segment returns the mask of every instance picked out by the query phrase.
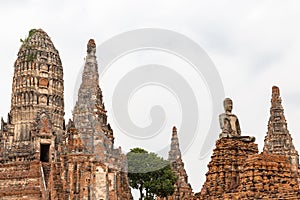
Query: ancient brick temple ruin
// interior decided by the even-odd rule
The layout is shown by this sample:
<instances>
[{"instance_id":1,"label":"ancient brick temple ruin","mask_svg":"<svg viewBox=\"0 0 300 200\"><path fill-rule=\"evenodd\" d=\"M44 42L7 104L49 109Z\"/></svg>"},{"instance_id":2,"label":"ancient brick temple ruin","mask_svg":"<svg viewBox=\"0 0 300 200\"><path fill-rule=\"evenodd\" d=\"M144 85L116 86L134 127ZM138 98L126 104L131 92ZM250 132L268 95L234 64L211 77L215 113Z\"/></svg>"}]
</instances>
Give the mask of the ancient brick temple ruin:
<instances>
[{"instance_id":1,"label":"ancient brick temple ruin","mask_svg":"<svg viewBox=\"0 0 300 200\"><path fill-rule=\"evenodd\" d=\"M179 200L177 199L184 200L190 200L194 199L194 195L192 191L191 185L188 182L188 176L184 167L184 162L183 164L181 152L179 147L179 143L177 131L177 129L174 125L171 141L171 145L168 159L171 164L171 168L174 173L177 177L178 178L176 183L175 184L175 188L174 192L172 196L168 196L166 200ZM165 200L162 198L158 198L158 200Z\"/></svg>"},{"instance_id":2,"label":"ancient brick temple ruin","mask_svg":"<svg viewBox=\"0 0 300 200\"><path fill-rule=\"evenodd\" d=\"M115 149L113 131L107 121L106 111L102 99L102 94L98 82L98 68L95 54L96 46L93 40L88 41L86 61L82 77L82 82L78 94L78 100L74 109L73 118L66 126L64 122L64 90L63 69L59 54L49 37L42 29L30 31L28 37L22 41L17 60L14 64L14 74L12 87L11 108L6 121L1 120L0 143L0 199L26 199L30 200L51 199L121 200L132 199L127 177L127 163L126 156L122 153L120 148Z\"/></svg>"},{"instance_id":3,"label":"ancient brick temple ruin","mask_svg":"<svg viewBox=\"0 0 300 200\"><path fill-rule=\"evenodd\" d=\"M127 160L120 147L114 148L114 133L107 120L107 116L99 83L98 67L96 57L96 44L91 38L87 45L87 54L77 101L73 113L73 117L65 125L64 110L64 90L63 69L59 54L48 35L41 29L32 29L27 38L23 40L14 65L14 74L12 86L11 107L6 120L1 119L0 142L0 200L40 200L127 200L132 199L127 174ZM232 113L232 100L227 97L224 101L225 112L219 116L221 131L211 158L206 175L206 180L200 192L194 195L185 170L179 145L179 141L176 127L173 128L169 158L172 170L178 177L173 195L163 199L172 200L226 200L237 199L241 200L272 199L300 199L300 184L299 155L293 144L292 138L288 130L278 87L274 86L272 92L270 114L263 152L259 153L254 137L244 136L239 124L238 117Z\"/></svg>"},{"instance_id":4,"label":"ancient brick temple ruin","mask_svg":"<svg viewBox=\"0 0 300 200\"><path fill-rule=\"evenodd\" d=\"M293 144L292 139L287 127L280 96L279 88L275 86L272 89L272 95L269 121L267 134L265 138L265 142L263 152L259 154L257 146L253 137L245 136L241 136L239 126L236 126L238 121L237 117L231 113L232 107L232 101L228 99L224 101L225 113L220 115L220 123L222 131L218 140L209 164L205 182L200 193L195 194L195 199L207 199L216 200L233 199L246 200L250 199L254 200L259 199L300 199L299 168L299 156Z\"/></svg>"}]
</instances>

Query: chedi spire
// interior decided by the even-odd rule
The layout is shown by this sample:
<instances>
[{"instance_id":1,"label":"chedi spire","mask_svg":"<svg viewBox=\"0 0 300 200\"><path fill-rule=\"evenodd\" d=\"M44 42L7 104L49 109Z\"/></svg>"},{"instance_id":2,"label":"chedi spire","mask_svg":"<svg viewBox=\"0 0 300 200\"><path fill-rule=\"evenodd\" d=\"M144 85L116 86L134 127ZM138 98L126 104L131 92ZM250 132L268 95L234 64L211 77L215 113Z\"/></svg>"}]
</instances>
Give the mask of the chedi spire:
<instances>
[{"instance_id":1,"label":"chedi spire","mask_svg":"<svg viewBox=\"0 0 300 200\"><path fill-rule=\"evenodd\" d=\"M173 130L171 141L171 147L169 152L169 156L168 160L172 163L172 162L176 162L177 159L181 159L181 150L180 152L178 137L177 133L177 129L174 125Z\"/></svg>"},{"instance_id":2,"label":"chedi spire","mask_svg":"<svg viewBox=\"0 0 300 200\"><path fill-rule=\"evenodd\" d=\"M288 157L292 165L294 171L298 170L299 161L299 157L298 153L293 144L291 136L287 128L287 123L284 114L284 110L282 106L282 101L280 95L280 89L276 86L272 86L272 93L270 113L270 117L268 123L268 129L267 134L265 138L263 151L264 153L280 155L284 155Z\"/></svg>"},{"instance_id":3,"label":"chedi spire","mask_svg":"<svg viewBox=\"0 0 300 200\"><path fill-rule=\"evenodd\" d=\"M75 106L73 114L74 121L75 127L79 130L81 137L89 151L93 151L94 145L94 133L103 133L111 142L111 147L114 141L113 132L110 126L107 122L107 118L106 111L104 106L102 92L99 85L99 79L98 66L95 53L96 53L96 45L94 39L89 39L87 46L87 55L85 61L82 77L82 82L78 94L78 99Z\"/></svg>"},{"instance_id":4,"label":"chedi spire","mask_svg":"<svg viewBox=\"0 0 300 200\"><path fill-rule=\"evenodd\" d=\"M172 197L168 197L168 199L178 199L176 198L183 199L190 199L193 195L192 189L189 183L188 182L188 176L185 170L183 160L182 162L182 157L181 152L179 147L179 143L177 131L177 129L174 125L173 130L171 142L171 147L169 152L169 156L168 160L169 160L171 164L171 168L178 178L178 179L175 185L175 189L174 193Z\"/></svg>"}]
</instances>

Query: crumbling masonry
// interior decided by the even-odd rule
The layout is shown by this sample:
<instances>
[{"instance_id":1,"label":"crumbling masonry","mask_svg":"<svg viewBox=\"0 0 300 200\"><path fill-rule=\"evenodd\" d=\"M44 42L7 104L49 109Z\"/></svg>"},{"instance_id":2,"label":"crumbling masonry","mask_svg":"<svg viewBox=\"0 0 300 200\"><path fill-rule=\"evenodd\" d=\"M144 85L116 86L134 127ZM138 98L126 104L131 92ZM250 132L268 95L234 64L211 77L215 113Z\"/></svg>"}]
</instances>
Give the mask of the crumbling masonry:
<instances>
[{"instance_id":1,"label":"crumbling masonry","mask_svg":"<svg viewBox=\"0 0 300 200\"><path fill-rule=\"evenodd\" d=\"M41 29L29 31L28 37L24 39L18 53L18 57L14 64L14 74L12 86L11 107L6 120L1 119L0 140L0 200L9 200L127 200L132 199L127 174L127 160L120 147L114 148L114 133L107 120L107 116L99 83L98 67L96 57L96 44L91 38L87 45L87 54L77 101L73 113L73 118L65 125L64 112L64 91L63 68L59 55L48 35ZM259 153L255 138L243 135L236 115L232 114L232 99L226 98L224 102L225 112L220 115L220 126L222 131L218 139L209 164L205 182L200 192L194 195L188 180L188 176L184 168L176 127L173 128L169 158L172 170L178 177L173 195L169 196L166 200L199 200L217 200L296 199L300 199L299 155L293 144L292 138L287 128L287 123L284 115L279 88L274 85L272 92L270 114L263 152Z\"/></svg>"},{"instance_id":2,"label":"crumbling masonry","mask_svg":"<svg viewBox=\"0 0 300 200\"><path fill-rule=\"evenodd\" d=\"M14 65L14 72L11 101L11 108L6 121L1 120L0 143L0 199L21 199L36 200L40 199L105 200L123 200L132 199L127 177L127 163L126 156L122 153L120 148L115 149L113 131L107 121L106 111L102 99L102 94L98 82L98 68L95 53L97 48L93 39L89 41L87 47L87 54L80 89L78 93L78 100L74 109L73 118L65 127L64 118L64 92L63 69L59 54L49 37L42 29L30 31L19 50L18 57Z\"/></svg>"},{"instance_id":3,"label":"crumbling masonry","mask_svg":"<svg viewBox=\"0 0 300 200\"><path fill-rule=\"evenodd\" d=\"M234 199L238 200L275 199L292 199L296 200L300 199L299 180L299 156L293 144L291 136L288 131L281 101L279 88L275 86L272 89L272 95L270 112L270 116L268 124L268 129L262 154L258 154L258 149L253 137L233 135L222 132L216 143L216 147L211 158L206 176L206 181L203 186L201 192L195 195L195 199L222 200L229 200Z\"/></svg>"}]
</instances>

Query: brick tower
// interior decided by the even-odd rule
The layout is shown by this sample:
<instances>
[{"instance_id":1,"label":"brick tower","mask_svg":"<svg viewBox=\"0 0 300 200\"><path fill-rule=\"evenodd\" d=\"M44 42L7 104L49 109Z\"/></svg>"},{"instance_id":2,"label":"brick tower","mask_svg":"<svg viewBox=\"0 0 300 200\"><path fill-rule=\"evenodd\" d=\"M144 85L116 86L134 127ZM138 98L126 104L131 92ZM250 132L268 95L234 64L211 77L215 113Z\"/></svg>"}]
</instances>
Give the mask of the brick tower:
<instances>
[{"instance_id":1,"label":"brick tower","mask_svg":"<svg viewBox=\"0 0 300 200\"><path fill-rule=\"evenodd\" d=\"M173 195L168 197L167 199L169 200L186 199L186 200L193 199L193 194L191 186L188 182L188 176L185 170L183 160L182 162L182 157L179 145L179 141L177 132L177 128L174 126L171 140L171 144L168 159L171 164L171 168L178 178L178 179L175 185L175 190Z\"/></svg>"},{"instance_id":2,"label":"brick tower","mask_svg":"<svg viewBox=\"0 0 300 200\"><path fill-rule=\"evenodd\" d=\"M39 113L43 112L48 114L53 124L53 131L57 133L62 133L64 118L64 92L63 69L59 54L47 33L40 29L36 30L34 29L29 32L28 37L23 41L18 53L18 57L14 65L14 73L12 89L11 104L11 109L10 113L11 117L11 124L13 125L14 141L24 141L30 139L30 132Z\"/></svg>"},{"instance_id":3,"label":"brick tower","mask_svg":"<svg viewBox=\"0 0 300 200\"><path fill-rule=\"evenodd\" d=\"M264 145L263 152L269 154L282 155L287 156L292 166L293 171L297 172L299 164L299 157L298 153L293 144L292 138L287 128L287 123L284 114L284 110L282 106L282 101L280 95L280 91L278 87L274 86L272 88L272 95L270 112L270 116L268 124L268 129Z\"/></svg>"},{"instance_id":4,"label":"brick tower","mask_svg":"<svg viewBox=\"0 0 300 200\"><path fill-rule=\"evenodd\" d=\"M55 185L54 173L60 153L58 150L60 141L64 133L64 93L63 70L59 54L47 33L40 29L31 29L27 38L21 40L22 44L19 50L17 59L14 64L14 74L12 88L11 105L11 109L6 123L2 118L1 131L0 162L1 160L0 171L0 196L3 199L43 199L58 198L56 195L57 184Z\"/></svg>"},{"instance_id":5,"label":"brick tower","mask_svg":"<svg viewBox=\"0 0 300 200\"><path fill-rule=\"evenodd\" d=\"M64 92L63 69L59 54L47 33L40 29L32 29L26 39L22 40L22 44L18 53L18 57L14 65L14 74L12 87L11 108L7 125L9 143L6 145L11 145L20 151L25 154L30 152L21 149L27 146L31 146L31 148L42 161L54 160L55 140L57 141L62 137L64 126Z\"/></svg>"},{"instance_id":6,"label":"brick tower","mask_svg":"<svg viewBox=\"0 0 300 200\"><path fill-rule=\"evenodd\" d=\"M85 61L86 61L83 72L82 77L82 82L79 89L78 94L78 99L75 106L73 114L74 122L75 126L78 130L86 148L85 149L91 153L94 152L94 146L95 148L94 140L96 136L95 133L102 134L104 139L109 139L108 144L112 149L114 141L113 132L110 126L107 122L107 118L106 111L104 106L102 92L99 85L99 79L98 66L95 53L96 53L96 45L93 39L90 39L87 45L87 55Z\"/></svg>"},{"instance_id":7,"label":"brick tower","mask_svg":"<svg viewBox=\"0 0 300 200\"><path fill-rule=\"evenodd\" d=\"M108 200L127 200L132 199L127 176L127 161L126 157L122 152L120 147L115 150L114 143L113 131L107 121L107 116L102 97L102 92L99 85L99 81L98 66L96 58L96 45L93 39L90 39L87 45L87 53L80 88L78 92L78 99L75 106L73 114L73 122L71 119L67 126L67 137L65 142L67 145L66 156L62 157L62 162L64 166L63 171L66 176L63 181L64 187L63 191L70 191L65 194L65 199L75 199L94 200L99 199Z\"/></svg>"}]
</instances>

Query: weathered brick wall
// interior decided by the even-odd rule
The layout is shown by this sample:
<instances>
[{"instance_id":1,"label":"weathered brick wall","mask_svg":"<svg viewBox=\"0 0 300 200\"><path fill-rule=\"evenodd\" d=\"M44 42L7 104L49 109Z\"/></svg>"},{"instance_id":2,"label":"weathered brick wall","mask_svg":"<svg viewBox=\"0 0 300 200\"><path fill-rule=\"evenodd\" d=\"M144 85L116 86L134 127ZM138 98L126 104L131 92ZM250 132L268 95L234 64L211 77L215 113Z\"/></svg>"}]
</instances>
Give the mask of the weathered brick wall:
<instances>
[{"instance_id":1,"label":"weathered brick wall","mask_svg":"<svg viewBox=\"0 0 300 200\"><path fill-rule=\"evenodd\" d=\"M287 156L282 156L263 153L261 154L257 154L257 145L252 142L250 143L246 143L238 140L226 139L223 138L218 140L211 161L208 166L209 170L206 175L207 177L206 181L200 193L196 195L195 199L219 200L223 199L228 200L234 199L238 200L259 199L300 199L299 183L298 182L298 175L293 172L291 164Z\"/></svg>"},{"instance_id":2,"label":"weathered brick wall","mask_svg":"<svg viewBox=\"0 0 300 200\"><path fill-rule=\"evenodd\" d=\"M41 172L40 168L41 166L40 162L36 161L30 162L16 162L8 164L0 164L0 197L3 199L42 199L41 176Z\"/></svg>"},{"instance_id":3,"label":"weathered brick wall","mask_svg":"<svg viewBox=\"0 0 300 200\"><path fill-rule=\"evenodd\" d=\"M222 138L216 141L216 147L213 152L210 163L208 165L209 170L206 174L206 180L201 191L200 199L218 199L222 200L224 198L224 194L235 190L239 186L240 178L240 174L243 164L250 154L251 155L257 154L258 152L257 144L253 142L247 142L242 140L229 138Z\"/></svg>"},{"instance_id":4,"label":"weathered brick wall","mask_svg":"<svg viewBox=\"0 0 300 200\"><path fill-rule=\"evenodd\" d=\"M261 197L261 198L276 199L300 199L299 192L299 184L296 176L293 172L290 162L286 156L282 156L267 154L261 153L263 154L249 156L244 165L243 164L243 169L240 174L240 184L235 195L241 199L255 199Z\"/></svg>"}]
</instances>

